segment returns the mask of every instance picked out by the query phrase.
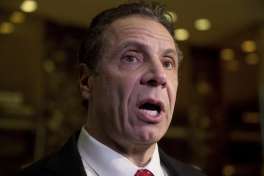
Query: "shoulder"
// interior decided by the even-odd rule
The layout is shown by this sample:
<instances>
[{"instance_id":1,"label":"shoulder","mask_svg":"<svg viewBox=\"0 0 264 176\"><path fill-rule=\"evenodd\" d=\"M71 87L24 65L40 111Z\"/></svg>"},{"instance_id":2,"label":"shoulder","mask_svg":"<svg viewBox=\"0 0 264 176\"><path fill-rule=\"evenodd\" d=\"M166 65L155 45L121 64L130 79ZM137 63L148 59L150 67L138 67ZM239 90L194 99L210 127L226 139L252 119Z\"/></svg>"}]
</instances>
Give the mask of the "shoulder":
<instances>
[{"instance_id":1,"label":"shoulder","mask_svg":"<svg viewBox=\"0 0 264 176\"><path fill-rule=\"evenodd\" d=\"M182 176L206 176L201 170L200 168L187 164L186 164L175 159L169 156L163 151L160 148L159 150L161 162L166 168L169 173L169 175Z\"/></svg>"},{"instance_id":2,"label":"shoulder","mask_svg":"<svg viewBox=\"0 0 264 176\"><path fill-rule=\"evenodd\" d=\"M81 158L77 149L77 144L76 144L78 133L77 134L71 137L61 149L57 152L43 159L33 163L33 164L27 167L22 169L18 175L21 176L58 176L62 175L75 176L84 175L84 168L82 164Z\"/></svg>"},{"instance_id":3,"label":"shoulder","mask_svg":"<svg viewBox=\"0 0 264 176\"><path fill-rule=\"evenodd\" d=\"M55 172L54 174L51 170L48 169L48 164L52 158L53 157L50 157L37 161L30 165L25 167L26 168L22 168L18 174L18 176L55 176Z\"/></svg>"}]
</instances>

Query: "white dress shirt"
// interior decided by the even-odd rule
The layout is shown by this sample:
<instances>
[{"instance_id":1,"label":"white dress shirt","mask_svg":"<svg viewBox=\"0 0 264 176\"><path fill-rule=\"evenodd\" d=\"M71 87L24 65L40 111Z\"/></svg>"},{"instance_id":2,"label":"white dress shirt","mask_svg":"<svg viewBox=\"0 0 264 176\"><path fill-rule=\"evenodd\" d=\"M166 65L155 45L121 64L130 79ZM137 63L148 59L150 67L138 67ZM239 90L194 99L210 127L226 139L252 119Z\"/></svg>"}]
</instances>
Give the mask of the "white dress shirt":
<instances>
[{"instance_id":1,"label":"white dress shirt","mask_svg":"<svg viewBox=\"0 0 264 176\"><path fill-rule=\"evenodd\" d=\"M142 168L137 166L125 157L98 141L90 135L88 133L83 126L81 130L77 145L87 176L134 176L137 170ZM167 176L165 168L161 166L159 154L158 149L158 145L156 144L154 152L150 161L144 168L149 170L156 176Z\"/></svg>"}]
</instances>

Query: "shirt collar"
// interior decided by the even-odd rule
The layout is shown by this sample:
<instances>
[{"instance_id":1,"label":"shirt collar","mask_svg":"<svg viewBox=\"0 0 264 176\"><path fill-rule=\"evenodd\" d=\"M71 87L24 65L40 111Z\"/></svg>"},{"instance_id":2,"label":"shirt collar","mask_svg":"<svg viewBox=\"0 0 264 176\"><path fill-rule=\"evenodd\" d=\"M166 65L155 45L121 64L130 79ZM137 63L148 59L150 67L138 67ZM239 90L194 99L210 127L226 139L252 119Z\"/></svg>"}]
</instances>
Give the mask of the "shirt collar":
<instances>
[{"instance_id":1,"label":"shirt collar","mask_svg":"<svg viewBox=\"0 0 264 176\"><path fill-rule=\"evenodd\" d=\"M78 148L83 161L90 167L99 175L107 175L112 176L121 175L134 176L137 170L142 168L138 167L135 165L125 157L98 141L90 135L88 133L83 126L78 141ZM156 143L154 152L152 157L150 161L144 168L150 170L154 175L158 176L162 176L164 175L161 167L158 149L158 145Z\"/></svg>"}]
</instances>

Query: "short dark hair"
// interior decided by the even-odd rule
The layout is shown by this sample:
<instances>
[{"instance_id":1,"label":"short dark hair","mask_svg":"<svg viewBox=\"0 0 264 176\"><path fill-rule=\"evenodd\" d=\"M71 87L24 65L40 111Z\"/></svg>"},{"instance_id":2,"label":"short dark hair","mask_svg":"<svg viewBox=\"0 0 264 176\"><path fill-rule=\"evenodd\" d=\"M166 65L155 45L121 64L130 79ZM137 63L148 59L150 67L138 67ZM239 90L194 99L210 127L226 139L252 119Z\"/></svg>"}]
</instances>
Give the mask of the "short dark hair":
<instances>
[{"instance_id":1,"label":"short dark hair","mask_svg":"<svg viewBox=\"0 0 264 176\"><path fill-rule=\"evenodd\" d=\"M145 1L138 2L123 4L116 8L112 8L104 11L99 14L95 17L93 19L88 29L86 38L81 45L79 52L78 58L80 63L86 64L91 71L95 71L98 61L100 57L103 52L102 50L103 46L103 34L106 30L109 25L116 20L121 18L133 15L139 15L144 17L148 17L160 23L166 28L173 38L175 42L176 48L177 46L176 42L174 38L174 24L173 20L169 20L168 17L172 19L171 15L165 8L165 6L160 4L156 2ZM178 48L179 60L181 57L181 53Z\"/></svg>"}]
</instances>

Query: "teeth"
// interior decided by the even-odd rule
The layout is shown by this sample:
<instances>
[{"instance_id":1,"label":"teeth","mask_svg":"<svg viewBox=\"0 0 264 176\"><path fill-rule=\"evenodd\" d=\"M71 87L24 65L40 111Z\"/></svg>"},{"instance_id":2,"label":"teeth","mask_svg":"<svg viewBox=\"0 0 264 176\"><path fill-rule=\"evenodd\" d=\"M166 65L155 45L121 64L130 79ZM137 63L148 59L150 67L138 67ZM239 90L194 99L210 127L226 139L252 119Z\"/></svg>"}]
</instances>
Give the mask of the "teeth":
<instances>
[{"instance_id":1,"label":"teeth","mask_svg":"<svg viewBox=\"0 0 264 176\"><path fill-rule=\"evenodd\" d=\"M158 111L154 110L143 110L144 112L152 116L157 116L158 115Z\"/></svg>"}]
</instances>

